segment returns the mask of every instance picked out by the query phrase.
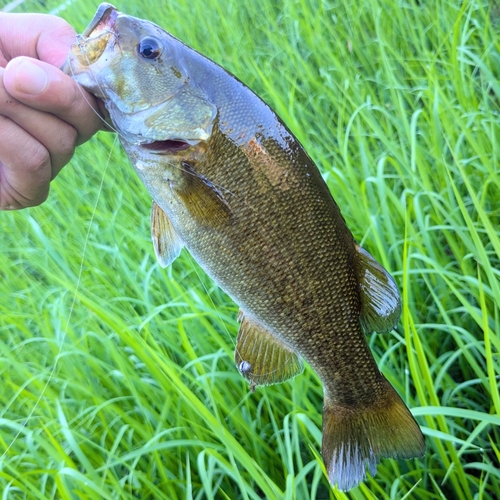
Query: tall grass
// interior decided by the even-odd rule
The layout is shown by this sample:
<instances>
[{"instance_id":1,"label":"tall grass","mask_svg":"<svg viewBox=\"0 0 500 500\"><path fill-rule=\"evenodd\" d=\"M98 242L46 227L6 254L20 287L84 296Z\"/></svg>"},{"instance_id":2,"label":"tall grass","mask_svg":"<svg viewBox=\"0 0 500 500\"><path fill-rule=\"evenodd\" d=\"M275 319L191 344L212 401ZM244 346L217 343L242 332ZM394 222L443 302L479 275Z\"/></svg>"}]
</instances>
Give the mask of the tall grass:
<instances>
[{"instance_id":1,"label":"tall grass","mask_svg":"<svg viewBox=\"0 0 500 500\"><path fill-rule=\"evenodd\" d=\"M426 435L427 453L421 460L382 462L376 475L346 495L329 488L320 461L322 387L312 370L288 383L251 392L232 364L237 308L203 273L185 251L170 269L159 269L149 239L149 198L110 134L103 133L78 150L73 161L54 182L49 200L39 208L0 214L0 487L3 499L303 499L500 499L500 277L500 6L489 0L377 0L337 1L303 0L243 2L236 0L151 2L115 2L116 6L130 14L151 19L237 75L276 109L318 164L354 235L394 274L405 300L400 327L391 334L370 336L370 343L383 372L408 403ZM99 2L76 0L61 9L59 0L27 0L16 11L57 11L80 31L88 24Z\"/></svg>"}]
</instances>

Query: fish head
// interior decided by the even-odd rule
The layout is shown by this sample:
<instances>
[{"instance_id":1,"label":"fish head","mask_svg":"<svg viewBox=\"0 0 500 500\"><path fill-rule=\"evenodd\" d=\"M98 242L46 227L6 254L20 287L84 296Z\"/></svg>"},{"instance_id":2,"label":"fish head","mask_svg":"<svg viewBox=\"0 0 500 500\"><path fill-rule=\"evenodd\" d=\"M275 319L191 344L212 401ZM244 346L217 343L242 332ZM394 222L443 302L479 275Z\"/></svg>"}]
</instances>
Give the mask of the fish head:
<instances>
[{"instance_id":1,"label":"fish head","mask_svg":"<svg viewBox=\"0 0 500 500\"><path fill-rule=\"evenodd\" d=\"M63 70L87 90L103 101L112 123L124 144L139 146L156 153L169 153L177 149L185 149L209 139L216 114L216 108L201 89L193 81L186 66L184 45L157 25L119 12L111 4L103 3L98 9L94 18L72 47Z\"/></svg>"}]
</instances>

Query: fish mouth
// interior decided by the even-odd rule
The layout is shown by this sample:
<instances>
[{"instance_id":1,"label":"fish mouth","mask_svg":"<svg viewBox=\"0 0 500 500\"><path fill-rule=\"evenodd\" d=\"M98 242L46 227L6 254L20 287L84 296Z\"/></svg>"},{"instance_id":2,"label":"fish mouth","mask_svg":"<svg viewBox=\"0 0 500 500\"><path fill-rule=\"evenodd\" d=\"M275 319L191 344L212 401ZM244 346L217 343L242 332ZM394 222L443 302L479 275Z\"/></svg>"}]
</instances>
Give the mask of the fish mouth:
<instances>
[{"instance_id":1,"label":"fish mouth","mask_svg":"<svg viewBox=\"0 0 500 500\"><path fill-rule=\"evenodd\" d=\"M164 155L172 154L189 149L192 145L187 142L180 140L163 140L161 141L156 141L145 143L140 144L140 148L141 147L156 154L166 154Z\"/></svg>"},{"instance_id":2,"label":"fish mouth","mask_svg":"<svg viewBox=\"0 0 500 500\"><path fill-rule=\"evenodd\" d=\"M91 35L96 36L106 31L112 30L119 13L116 8L112 5L108 3L102 3L99 7L94 17L82 34L83 38L89 38Z\"/></svg>"}]
</instances>

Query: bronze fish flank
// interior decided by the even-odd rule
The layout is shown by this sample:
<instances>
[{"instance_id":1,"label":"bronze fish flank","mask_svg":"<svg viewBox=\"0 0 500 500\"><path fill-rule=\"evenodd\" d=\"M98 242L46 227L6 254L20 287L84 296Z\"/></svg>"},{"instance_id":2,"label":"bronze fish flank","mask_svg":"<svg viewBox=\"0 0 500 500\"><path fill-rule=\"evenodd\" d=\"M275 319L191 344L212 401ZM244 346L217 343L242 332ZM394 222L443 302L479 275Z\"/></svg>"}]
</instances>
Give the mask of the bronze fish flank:
<instances>
[{"instance_id":1,"label":"bronze fish flank","mask_svg":"<svg viewBox=\"0 0 500 500\"><path fill-rule=\"evenodd\" d=\"M381 457L410 458L423 455L425 449L422 433L407 407L378 369L363 333L391 331L400 316L400 299L396 285L387 271L356 243L315 164L275 113L240 81L151 22L124 15L108 4L101 4L92 22L71 50L66 69L83 87L102 99L129 159L153 198L152 233L156 254L162 267L170 264L185 246L203 268L241 307L240 324L235 357L237 367L252 386L280 383L302 372L304 358L322 380L324 392L322 454L330 482L347 491L365 478L367 465L372 475Z\"/></svg>"}]
</instances>

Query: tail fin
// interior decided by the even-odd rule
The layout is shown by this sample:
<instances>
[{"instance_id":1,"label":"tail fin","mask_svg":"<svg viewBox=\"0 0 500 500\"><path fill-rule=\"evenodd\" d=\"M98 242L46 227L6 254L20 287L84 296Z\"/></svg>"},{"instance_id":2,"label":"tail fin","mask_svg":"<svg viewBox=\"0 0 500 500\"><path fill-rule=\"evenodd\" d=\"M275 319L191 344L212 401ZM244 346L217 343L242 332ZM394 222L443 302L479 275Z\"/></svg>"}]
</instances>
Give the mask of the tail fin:
<instances>
[{"instance_id":1,"label":"tail fin","mask_svg":"<svg viewBox=\"0 0 500 500\"><path fill-rule=\"evenodd\" d=\"M340 491L346 491L358 485L366 477L366 465L370 469L371 476L375 475L380 458L386 457L407 459L422 456L425 451L424 438L418 425L404 403L391 385L385 380L387 390L383 397L370 406L348 407L336 405L325 395L323 414L322 454L331 485L337 484Z\"/></svg>"}]
</instances>

